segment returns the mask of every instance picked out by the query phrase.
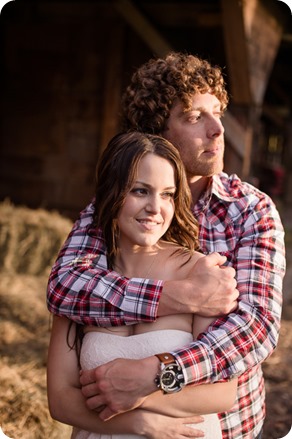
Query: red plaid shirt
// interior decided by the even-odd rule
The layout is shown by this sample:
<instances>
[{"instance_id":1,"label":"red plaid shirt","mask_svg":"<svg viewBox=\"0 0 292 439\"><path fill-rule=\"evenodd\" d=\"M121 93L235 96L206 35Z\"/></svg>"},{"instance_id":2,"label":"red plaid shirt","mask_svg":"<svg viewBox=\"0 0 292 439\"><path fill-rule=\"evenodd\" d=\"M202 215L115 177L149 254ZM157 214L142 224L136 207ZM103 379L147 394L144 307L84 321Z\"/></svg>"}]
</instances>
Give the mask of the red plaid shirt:
<instances>
[{"instance_id":1,"label":"red plaid shirt","mask_svg":"<svg viewBox=\"0 0 292 439\"><path fill-rule=\"evenodd\" d=\"M236 175L228 176L223 173L214 177L208 191L203 195L194 208L194 214L200 225L200 244L205 253L218 252L227 256L229 264L236 268L238 288L240 295L238 310L221 319L216 320L211 327L187 348L172 352L182 366L187 383L210 383L239 376L237 399L231 412L219 414L224 439L255 439L262 427L265 415L264 400L264 385L260 363L270 355L277 344L280 322L282 298L282 282L285 270L284 232L278 213L270 198L249 184L241 182ZM51 273L48 288L48 308L52 313L66 316L77 322L102 326L129 324L155 320L163 282L139 279L127 279L107 270L104 241L100 233L91 228L93 207L91 203L81 214L60 253Z\"/></svg>"}]
</instances>

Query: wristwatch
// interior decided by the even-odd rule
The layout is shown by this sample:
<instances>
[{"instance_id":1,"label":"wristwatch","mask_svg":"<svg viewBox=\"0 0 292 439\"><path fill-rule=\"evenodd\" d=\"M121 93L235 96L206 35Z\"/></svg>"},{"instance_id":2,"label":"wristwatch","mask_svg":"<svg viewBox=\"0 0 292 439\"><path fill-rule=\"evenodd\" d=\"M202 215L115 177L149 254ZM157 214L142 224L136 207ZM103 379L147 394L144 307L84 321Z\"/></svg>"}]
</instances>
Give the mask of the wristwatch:
<instances>
[{"instance_id":1,"label":"wristwatch","mask_svg":"<svg viewBox=\"0 0 292 439\"><path fill-rule=\"evenodd\" d=\"M181 390L185 386L185 382L181 367L180 366L173 355L169 353L156 354L156 357L160 360L161 364L161 372L156 376L155 381L156 386L164 392L162 393L168 394L175 393Z\"/></svg>"}]
</instances>

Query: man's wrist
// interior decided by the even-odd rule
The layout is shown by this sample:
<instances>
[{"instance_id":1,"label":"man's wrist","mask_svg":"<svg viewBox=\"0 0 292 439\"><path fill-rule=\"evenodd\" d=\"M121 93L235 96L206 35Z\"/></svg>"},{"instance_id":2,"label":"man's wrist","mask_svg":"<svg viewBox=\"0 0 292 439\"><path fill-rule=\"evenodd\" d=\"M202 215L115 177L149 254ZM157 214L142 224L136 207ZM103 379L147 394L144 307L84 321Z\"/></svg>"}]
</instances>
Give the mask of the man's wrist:
<instances>
[{"instance_id":1,"label":"man's wrist","mask_svg":"<svg viewBox=\"0 0 292 439\"><path fill-rule=\"evenodd\" d=\"M155 384L158 389L161 389L164 394L170 394L175 393L181 390L185 386L185 382L181 366L178 363L173 355L169 353L156 354L156 356L160 362L160 372L156 376L154 380Z\"/></svg>"},{"instance_id":2,"label":"man's wrist","mask_svg":"<svg viewBox=\"0 0 292 439\"><path fill-rule=\"evenodd\" d=\"M195 302L196 301L196 297L194 293L194 288L187 279L183 280L174 280L164 281L163 286L163 293L159 300L158 312L158 316L162 316L176 314L181 314L190 313L196 314L199 310L199 308Z\"/></svg>"},{"instance_id":3,"label":"man's wrist","mask_svg":"<svg viewBox=\"0 0 292 439\"><path fill-rule=\"evenodd\" d=\"M144 379L144 383L146 391L144 395L145 396L149 395L157 391L158 390L155 381L156 376L160 373L161 368L159 359L154 355L150 357L145 358L147 359L142 360L143 364L143 370L147 371L147 377L145 374Z\"/></svg>"}]
</instances>

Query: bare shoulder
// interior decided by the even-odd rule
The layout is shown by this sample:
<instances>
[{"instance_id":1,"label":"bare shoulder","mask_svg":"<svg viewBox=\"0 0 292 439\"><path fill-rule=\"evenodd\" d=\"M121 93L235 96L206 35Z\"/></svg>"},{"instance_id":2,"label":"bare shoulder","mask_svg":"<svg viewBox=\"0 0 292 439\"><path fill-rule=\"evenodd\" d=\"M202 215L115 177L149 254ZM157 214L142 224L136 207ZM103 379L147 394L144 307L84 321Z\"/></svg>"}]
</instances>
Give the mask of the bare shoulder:
<instances>
[{"instance_id":1,"label":"bare shoulder","mask_svg":"<svg viewBox=\"0 0 292 439\"><path fill-rule=\"evenodd\" d=\"M200 258L205 256L201 253L197 252L191 253L172 243L167 242L163 241L161 244L161 248L163 252L164 268L164 279L167 280L175 279L177 280L186 278L189 272Z\"/></svg>"}]
</instances>

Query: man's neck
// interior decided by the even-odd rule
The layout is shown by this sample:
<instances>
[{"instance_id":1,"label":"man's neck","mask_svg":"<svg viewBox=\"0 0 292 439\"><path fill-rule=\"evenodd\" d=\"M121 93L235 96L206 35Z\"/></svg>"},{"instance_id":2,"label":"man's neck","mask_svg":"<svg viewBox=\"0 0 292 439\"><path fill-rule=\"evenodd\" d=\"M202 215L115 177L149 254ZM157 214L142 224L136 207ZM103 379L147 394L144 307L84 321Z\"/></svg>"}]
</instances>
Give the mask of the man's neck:
<instances>
[{"instance_id":1,"label":"man's neck","mask_svg":"<svg viewBox=\"0 0 292 439\"><path fill-rule=\"evenodd\" d=\"M199 199L201 195L207 187L210 180L210 177L193 177L188 179L189 186L191 191L193 204L195 205Z\"/></svg>"}]
</instances>

